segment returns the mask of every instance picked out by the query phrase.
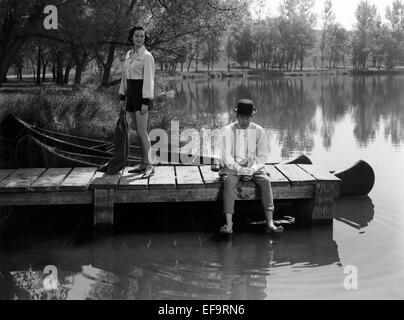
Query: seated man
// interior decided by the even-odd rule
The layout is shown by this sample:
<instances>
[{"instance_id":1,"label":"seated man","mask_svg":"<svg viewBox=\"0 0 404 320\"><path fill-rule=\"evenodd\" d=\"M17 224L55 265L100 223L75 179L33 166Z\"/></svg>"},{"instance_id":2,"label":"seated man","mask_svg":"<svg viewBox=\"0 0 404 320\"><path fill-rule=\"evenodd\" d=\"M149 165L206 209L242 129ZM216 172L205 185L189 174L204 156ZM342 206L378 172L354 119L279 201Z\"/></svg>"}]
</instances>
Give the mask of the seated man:
<instances>
[{"instance_id":1,"label":"seated man","mask_svg":"<svg viewBox=\"0 0 404 320\"><path fill-rule=\"evenodd\" d=\"M251 121L252 115L257 112L251 100L245 99L241 99L238 103L234 110L237 116L237 122L232 123L223 128L220 151L221 169L219 173L224 182L223 199L223 212L226 218L226 224L220 228L220 232L226 234L232 234L233 230L233 218L235 199L235 188L240 179L244 181L248 181L252 180L260 187L262 203L267 223L266 230L267 233L280 233L284 230L282 226L276 227L273 222L273 217L274 205L270 179L265 169L265 165L268 154L268 147L264 129Z\"/></svg>"}]
</instances>

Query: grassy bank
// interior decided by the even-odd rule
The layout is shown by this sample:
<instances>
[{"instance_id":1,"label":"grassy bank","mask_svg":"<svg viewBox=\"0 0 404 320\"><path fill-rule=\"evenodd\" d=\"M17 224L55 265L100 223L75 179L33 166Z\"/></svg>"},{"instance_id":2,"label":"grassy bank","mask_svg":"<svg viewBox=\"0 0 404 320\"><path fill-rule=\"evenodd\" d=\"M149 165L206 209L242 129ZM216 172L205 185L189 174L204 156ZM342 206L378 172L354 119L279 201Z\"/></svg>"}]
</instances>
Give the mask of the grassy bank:
<instances>
[{"instance_id":1,"label":"grassy bank","mask_svg":"<svg viewBox=\"0 0 404 320\"><path fill-rule=\"evenodd\" d=\"M6 115L10 113L33 125L50 130L90 138L113 141L115 125L119 116L120 104L116 87L104 90L98 90L96 85L91 82L86 82L82 89L76 92L55 86L45 86L31 88L25 92L20 90L16 93L0 93L0 121ZM156 86L156 95L153 108L149 117L149 128L167 128L171 120L170 109L173 98L173 92L163 90L161 86ZM0 136L0 168L6 168L13 163L13 145ZM138 140L135 130L135 125L131 123L131 117L128 116L131 143L136 144Z\"/></svg>"}]
</instances>

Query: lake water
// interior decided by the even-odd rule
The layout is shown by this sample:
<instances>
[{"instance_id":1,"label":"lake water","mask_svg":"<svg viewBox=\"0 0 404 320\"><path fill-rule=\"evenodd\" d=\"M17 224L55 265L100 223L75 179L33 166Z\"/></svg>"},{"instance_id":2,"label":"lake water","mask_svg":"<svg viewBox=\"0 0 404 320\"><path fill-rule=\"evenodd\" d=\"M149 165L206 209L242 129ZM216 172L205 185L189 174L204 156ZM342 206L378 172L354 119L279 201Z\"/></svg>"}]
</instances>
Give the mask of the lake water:
<instances>
[{"instance_id":1,"label":"lake water","mask_svg":"<svg viewBox=\"0 0 404 320\"><path fill-rule=\"evenodd\" d=\"M22 241L12 244L13 250L3 250L0 255L0 276L5 284L0 290L5 298L29 298L40 289L31 287L26 283L41 276L40 267L49 264L57 265L60 279L67 289L63 298L192 299L375 299L404 299L404 206L402 202L404 173L404 77L340 77L315 77L261 80L244 79L214 80L182 80L168 85L177 91L172 110L175 118L186 126L217 128L234 120L233 106L239 98L252 98L259 111L253 120L268 130L270 139L270 162L284 161L305 152L315 163L332 170L344 169L362 158L373 167L376 177L375 186L367 198L337 199L333 224L310 229L288 228L280 239L271 238L248 228L240 228L231 241L219 241L212 236L212 228L165 228L162 232L149 227L141 232L122 232L114 237L90 242L70 241L55 237L50 240ZM357 272L358 288L349 290L344 285L344 280L353 270Z\"/></svg>"}]
</instances>

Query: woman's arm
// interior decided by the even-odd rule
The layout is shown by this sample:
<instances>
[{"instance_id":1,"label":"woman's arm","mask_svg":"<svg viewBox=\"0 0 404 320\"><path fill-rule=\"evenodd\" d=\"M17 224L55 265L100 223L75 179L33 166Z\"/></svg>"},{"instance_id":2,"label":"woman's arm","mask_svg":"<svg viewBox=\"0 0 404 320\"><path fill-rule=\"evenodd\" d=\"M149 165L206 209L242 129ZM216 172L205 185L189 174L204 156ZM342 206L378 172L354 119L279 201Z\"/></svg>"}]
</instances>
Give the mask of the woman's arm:
<instances>
[{"instance_id":1,"label":"woman's arm","mask_svg":"<svg viewBox=\"0 0 404 320\"><path fill-rule=\"evenodd\" d=\"M142 100L142 104L147 105L149 105L150 100L153 99L154 95L154 76L155 72L154 65L154 60L153 56L149 54L145 56L144 70L143 79Z\"/></svg>"}]
</instances>

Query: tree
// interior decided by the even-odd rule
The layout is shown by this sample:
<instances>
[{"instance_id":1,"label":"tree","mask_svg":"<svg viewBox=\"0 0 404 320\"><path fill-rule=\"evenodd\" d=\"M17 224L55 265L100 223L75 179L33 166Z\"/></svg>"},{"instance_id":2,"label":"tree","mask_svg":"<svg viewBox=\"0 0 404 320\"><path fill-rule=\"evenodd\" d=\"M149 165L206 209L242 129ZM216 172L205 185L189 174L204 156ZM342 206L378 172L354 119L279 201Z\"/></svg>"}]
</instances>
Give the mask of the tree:
<instances>
[{"instance_id":1,"label":"tree","mask_svg":"<svg viewBox=\"0 0 404 320\"><path fill-rule=\"evenodd\" d=\"M307 55L308 50L312 48L315 42L313 27L317 18L313 12L314 0L284 0L280 6L281 15L280 26L280 31L282 35L283 49L286 62L286 69L291 70L294 62L295 70L299 61L300 63L300 68L302 71L304 59Z\"/></svg>"},{"instance_id":2,"label":"tree","mask_svg":"<svg viewBox=\"0 0 404 320\"><path fill-rule=\"evenodd\" d=\"M220 56L221 48L221 42L219 37L212 35L211 34L204 42L204 49L202 52L202 62L208 67L208 71L209 69L213 70L213 67L214 63L218 61Z\"/></svg>"},{"instance_id":3,"label":"tree","mask_svg":"<svg viewBox=\"0 0 404 320\"><path fill-rule=\"evenodd\" d=\"M235 54L234 58L240 65L244 66L245 63L251 61L252 56L254 49L254 43L252 39L251 28L247 26L238 32L240 33L236 33L232 36L235 40L235 50L234 54Z\"/></svg>"},{"instance_id":4,"label":"tree","mask_svg":"<svg viewBox=\"0 0 404 320\"><path fill-rule=\"evenodd\" d=\"M266 64L269 53L268 50L270 38L269 29L265 23L258 22L257 24L253 26L252 36L254 51L254 56L256 63L256 68L257 70L260 62L263 69Z\"/></svg>"},{"instance_id":5,"label":"tree","mask_svg":"<svg viewBox=\"0 0 404 320\"><path fill-rule=\"evenodd\" d=\"M325 54L327 47L329 36L330 30L329 26L334 24L335 19L335 15L333 11L332 5L332 1L330 0L326 0L324 3L324 8L322 14L322 29L320 45L321 59L321 68L323 68L323 66Z\"/></svg>"},{"instance_id":6,"label":"tree","mask_svg":"<svg viewBox=\"0 0 404 320\"><path fill-rule=\"evenodd\" d=\"M178 55L184 46L189 47L188 53L189 67L191 62L195 60L197 68L199 57L203 52L198 52L203 48L202 43L206 43L206 39L213 37L220 39L227 34L229 30L233 29L234 25L243 25L245 18L249 17L248 8L251 0L208 0L204 1L192 0L187 1L177 0L169 1L149 1L145 2L146 9L150 27L152 40L149 46L155 51L158 57L163 57L167 54L171 54ZM211 40L209 47L213 48ZM176 40L181 39L180 45Z\"/></svg>"},{"instance_id":7,"label":"tree","mask_svg":"<svg viewBox=\"0 0 404 320\"><path fill-rule=\"evenodd\" d=\"M230 71L231 67L231 58L235 56L235 49L234 44L231 33L230 32L227 36L227 38L225 48L225 52L227 59L227 70Z\"/></svg>"},{"instance_id":8,"label":"tree","mask_svg":"<svg viewBox=\"0 0 404 320\"><path fill-rule=\"evenodd\" d=\"M13 59L18 53L22 46L29 38L32 33L37 31L41 26L43 16L43 9L45 5L56 4L62 6L64 1L46 0L38 0L36 1L24 0L18 1L1 1L0 4L0 87L5 78Z\"/></svg>"},{"instance_id":9,"label":"tree","mask_svg":"<svg viewBox=\"0 0 404 320\"><path fill-rule=\"evenodd\" d=\"M404 63L404 5L404 0L395 0L391 6L387 7L386 12L386 18L390 29L391 37L388 47L386 48L387 52L386 52L390 67L392 68L399 63Z\"/></svg>"},{"instance_id":10,"label":"tree","mask_svg":"<svg viewBox=\"0 0 404 320\"><path fill-rule=\"evenodd\" d=\"M147 20L146 11L145 7L140 1L133 2L114 0L97 1L91 0L92 18L96 24L94 26L97 30L98 40L94 46L93 45L94 54L102 71L102 75L101 86L107 86L111 79L111 70L115 58L117 47L117 42L121 41L126 42L125 36L128 32L128 27Z\"/></svg>"},{"instance_id":11,"label":"tree","mask_svg":"<svg viewBox=\"0 0 404 320\"><path fill-rule=\"evenodd\" d=\"M258 17L258 21L261 21L262 14L263 12L267 1L265 0L254 0L254 10Z\"/></svg>"},{"instance_id":12,"label":"tree","mask_svg":"<svg viewBox=\"0 0 404 320\"><path fill-rule=\"evenodd\" d=\"M366 68L366 64L369 54L371 50L371 46L372 36L376 27L377 17L377 10L375 5L371 5L367 0L361 0L355 12L355 17L357 22L354 28L352 42L352 62L355 68L361 67L362 68Z\"/></svg>"},{"instance_id":13,"label":"tree","mask_svg":"<svg viewBox=\"0 0 404 320\"><path fill-rule=\"evenodd\" d=\"M55 44L51 55L56 82L64 83L71 69L75 68L74 84L76 88L80 85L83 73L89 62L96 59L103 72L102 83L107 86L111 77L111 69L117 53L122 54L128 49L127 35L130 28L136 24L144 25L151 35L151 40L147 45L149 50L153 50L157 57L171 55L173 59L172 63L184 63L187 58L191 60L198 57L199 43L200 39L207 39L209 35L215 35L220 38L229 26L242 22L244 16L248 16L248 6L252 0L208 0L204 1L190 0L185 2L181 0L149 1L104 0L24 0L20 1L0 1L0 82L4 79L12 61L25 41L32 38L52 40ZM58 9L59 30L44 30L42 23L44 5L55 4ZM44 58L45 47L41 47L37 59L37 64L44 72L47 62Z\"/></svg>"},{"instance_id":14,"label":"tree","mask_svg":"<svg viewBox=\"0 0 404 320\"><path fill-rule=\"evenodd\" d=\"M299 60L300 64L300 70L304 69L303 68L304 59L307 55L308 50L314 46L315 42L314 34L313 29L309 23L300 17L294 21L294 26L295 36L297 43L296 60Z\"/></svg>"},{"instance_id":15,"label":"tree","mask_svg":"<svg viewBox=\"0 0 404 320\"><path fill-rule=\"evenodd\" d=\"M327 32L325 56L327 57L330 69L333 65L334 69L338 63L338 62L345 61L345 57L347 53L348 49L348 43L349 37L348 33L345 28L343 28L339 23L335 23L328 26L328 32Z\"/></svg>"}]
</instances>

